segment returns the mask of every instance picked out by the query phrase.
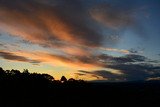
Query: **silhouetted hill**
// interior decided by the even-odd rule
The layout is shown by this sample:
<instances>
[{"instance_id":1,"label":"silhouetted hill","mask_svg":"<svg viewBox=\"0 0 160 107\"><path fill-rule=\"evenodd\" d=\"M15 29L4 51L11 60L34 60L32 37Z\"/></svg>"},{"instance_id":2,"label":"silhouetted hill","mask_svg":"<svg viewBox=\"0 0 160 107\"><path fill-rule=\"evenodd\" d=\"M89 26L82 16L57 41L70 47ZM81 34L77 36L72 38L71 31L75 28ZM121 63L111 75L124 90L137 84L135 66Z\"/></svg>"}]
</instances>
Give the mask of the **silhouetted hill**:
<instances>
[{"instance_id":1,"label":"silhouetted hill","mask_svg":"<svg viewBox=\"0 0 160 107\"><path fill-rule=\"evenodd\" d=\"M51 76L47 74L45 74L29 73L28 70L23 70L25 71L21 72L17 70L4 70L0 67L0 103L0 107L91 107L95 106L100 107L112 107L123 106L132 107L130 106L139 107L148 106L152 107L159 106L160 92L160 81L143 81L121 82L87 82L80 80L75 80L72 78L67 80L65 77L61 77L61 81L56 80Z\"/></svg>"}]
</instances>

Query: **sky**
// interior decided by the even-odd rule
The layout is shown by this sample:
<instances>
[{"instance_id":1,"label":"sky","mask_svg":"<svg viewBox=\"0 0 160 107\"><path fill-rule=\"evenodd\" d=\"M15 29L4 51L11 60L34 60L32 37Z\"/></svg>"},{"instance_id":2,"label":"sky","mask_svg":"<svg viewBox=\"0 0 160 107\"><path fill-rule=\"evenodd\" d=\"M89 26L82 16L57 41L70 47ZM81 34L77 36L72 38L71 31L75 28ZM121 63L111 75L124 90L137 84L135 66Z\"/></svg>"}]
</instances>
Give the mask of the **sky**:
<instances>
[{"instance_id":1,"label":"sky","mask_svg":"<svg viewBox=\"0 0 160 107\"><path fill-rule=\"evenodd\" d=\"M160 79L160 75L160 21L160 0L13 0L0 0L0 66L4 69L17 69L22 71L27 68L30 72L45 73L52 75L55 79L59 79L63 75L69 78L81 79L90 81L94 80L115 81L127 81Z\"/></svg>"}]
</instances>

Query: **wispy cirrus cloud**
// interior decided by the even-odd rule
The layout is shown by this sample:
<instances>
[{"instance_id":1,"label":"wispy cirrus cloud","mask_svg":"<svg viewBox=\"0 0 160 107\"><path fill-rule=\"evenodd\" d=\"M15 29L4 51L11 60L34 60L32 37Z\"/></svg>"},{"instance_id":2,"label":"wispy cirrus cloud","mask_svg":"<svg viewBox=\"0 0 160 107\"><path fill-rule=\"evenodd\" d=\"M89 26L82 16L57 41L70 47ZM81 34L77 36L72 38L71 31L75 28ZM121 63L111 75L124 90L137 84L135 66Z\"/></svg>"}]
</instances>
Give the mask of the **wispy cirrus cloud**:
<instances>
[{"instance_id":1,"label":"wispy cirrus cloud","mask_svg":"<svg viewBox=\"0 0 160 107\"><path fill-rule=\"evenodd\" d=\"M96 5L95 7L90 10L90 14L94 20L95 20L100 23L105 25L106 27L111 28L116 30L117 29L123 28L127 26L129 26L135 23L135 20L133 16L132 16L134 12L135 11L122 9L119 8L118 10L118 6L113 6L110 4L104 3L102 4Z\"/></svg>"},{"instance_id":2,"label":"wispy cirrus cloud","mask_svg":"<svg viewBox=\"0 0 160 107\"><path fill-rule=\"evenodd\" d=\"M116 52L126 54L130 54L131 52L131 51L123 49L110 48L99 47L101 48L99 48L100 50L109 51Z\"/></svg>"},{"instance_id":3,"label":"wispy cirrus cloud","mask_svg":"<svg viewBox=\"0 0 160 107\"><path fill-rule=\"evenodd\" d=\"M104 70L90 71L84 71L80 70L77 72L80 72L75 74L79 76L83 76L92 75L90 76L95 77L99 80L116 81L124 81L125 79L124 77L123 79L123 74L119 74L111 73L110 71Z\"/></svg>"},{"instance_id":4,"label":"wispy cirrus cloud","mask_svg":"<svg viewBox=\"0 0 160 107\"><path fill-rule=\"evenodd\" d=\"M14 61L27 62L34 64L38 64L42 61L34 60L30 59L26 57L17 55L11 52L0 51L0 57L2 57L4 59Z\"/></svg>"},{"instance_id":5,"label":"wispy cirrus cloud","mask_svg":"<svg viewBox=\"0 0 160 107\"><path fill-rule=\"evenodd\" d=\"M53 54L45 52L35 51L36 52L19 51L13 52L5 51L1 51L0 56L1 57L4 59L14 61L26 62L33 63L37 63L42 64L40 63L45 63L49 64L53 66L61 66L76 69L74 68L79 69L92 69L100 67L100 65L97 65L97 62L93 62L89 61L92 59L89 58L85 60L85 57L84 59L80 56L79 58L78 56L74 57L76 56L66 55L67 56L63 55Z\"/></svg>"},{"instance_id":6,"label":"wispy cirrus cloud","mask_svg":"<svg viewBox=\"0 0 160 107\"><path fill-rule=\"evenodd\" d=\"M99 9L99 6L94 8L92 14L87 13L93 8L92 6L88 9L86 9L81 1L70 1L66 2L65 0L57 1L52 1L48 0L44 2L40 0L26 0L22 1L20 0L16 0L11 3L10 0L6 1L0 0L0 30L4 32L8 32L12 36L17 36L31 43L36 44L47 47L56 48L66 52L68 54L82 55L90 53L90 51L94 51L99 47L103 50L124 53L130 53L126 50L121 49L103 48L103 41L111 43L114 40L110 39L104 39L104 34L101 33L95 23L97 23L97 20L93 20L93 16L97 16L97 9L99 14L102 12L102 14L106 15L108 14L108 17L110 17L112 13L113 18L108 19L115 19L112 21L106 19L107 23L115 23L121 26L124 26L118 23L125 23L126 20L132 20L131 16L127 14L126 15L127 18L120 17L125 15L120 15L125 13L123 9L117 12L115 12L114 8L107 5L103 8ZM110 14L106 13L106 7ZM105 38L111 35L107 34L109 35L105 35Z\"/></svg>"},{"instance_id":7,"label":"wispy cirrus cloud","mask_svg":"<svg viewBox=\"0 0 160 107\"><path fill-rule=\"evenodd\" d=\"M97 32L90 26L85 25L85 24L87 20L84 16L83 18L82 15L86 16L85 11L83 11L83 7L76 3L78 2L73 2L73 4L69 4L69 8L65 6L67 4L60 3L62 4L53 5L43 4L37 0L33 1L29 0L27 1L23 1L17 0L12 3L9 2L11 1L6 1L0 0L1 4L0 13L1 18L0 19L1 27L3 26L2 30L7 30L6 32L19 36L34 43L44 44L47 41L48 44L52 46L56 45L60 45L66 42L70 42L72 43L89 45L93 46L100 45L101 37L101 35ZM78 13L72 8L77 8L79 12L80 11L82 10L82 12ZM79 21L79 17L77 17L81 15L81 19ZM67 2L63 1L61 1L65 3ZM8 29L3 29L3 28L7 28ZM65 8L65 12L63 11ZM72 14L70 13L74 13L74 15ZM55 1L52 2L55 3ZM9 11L12 10L12 12Z\"/></svg>"}]
</instances>

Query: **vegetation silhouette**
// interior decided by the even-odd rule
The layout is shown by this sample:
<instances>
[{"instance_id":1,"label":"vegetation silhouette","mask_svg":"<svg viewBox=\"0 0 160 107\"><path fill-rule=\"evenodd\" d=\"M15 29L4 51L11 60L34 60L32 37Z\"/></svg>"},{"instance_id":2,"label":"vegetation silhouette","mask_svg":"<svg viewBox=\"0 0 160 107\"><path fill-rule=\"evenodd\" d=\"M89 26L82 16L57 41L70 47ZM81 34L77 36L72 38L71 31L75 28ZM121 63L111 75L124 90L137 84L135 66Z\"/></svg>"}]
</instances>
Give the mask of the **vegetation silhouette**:
<instances>
[{"instance_id":1,"label":"vegetation silhouette","mask_svg":"<svg viewBox=\"0 0 160 107\"><path fill-rule=\"evenodd\" d=\"M26 69L24 69L22 73L18 70L4 70L0 67L0 106L3 107L9 107L13 106L18 107L52 107L56 106L61 107L61 106L72 107L80 107L85 106L89 107L96 106L103 107L126 106L128 107L133 106L151 106L151 107L160 105L159 103L160 95L160 82L158 81L142 81L122 82L115 82L117 83L109 82L102 82L98 83L94 82L89 82L81 80L76 80L72 78L71 78L67 80L65 76L64 76L59 80L55 80L52 76L47 74L31 73Z\"/></svg>"},{"instance_id":2,"label":"vegetation silhouette","mask_svg":"<svg viewBox=\"0 0 160 107\"><path fill-rule=\"evenodd\" d=\"M62 76L60 80L60 81L64 82L68 81L67 80L65 76Z\"/></svg>"}]
</instances>

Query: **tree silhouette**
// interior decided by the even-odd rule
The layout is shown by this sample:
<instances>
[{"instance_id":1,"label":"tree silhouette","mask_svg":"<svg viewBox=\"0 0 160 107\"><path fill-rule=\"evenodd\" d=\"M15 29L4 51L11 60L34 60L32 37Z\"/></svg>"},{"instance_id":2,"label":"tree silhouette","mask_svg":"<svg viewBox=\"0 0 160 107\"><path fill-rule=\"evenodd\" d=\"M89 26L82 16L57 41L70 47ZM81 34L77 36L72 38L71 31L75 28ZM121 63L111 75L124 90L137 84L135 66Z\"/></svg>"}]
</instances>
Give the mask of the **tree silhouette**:
<instances>
[{"instance_id":1,"label":"tree silhouette","mask_svg":"<svg viewBox=\"0 0 160 107\"><path fill-rule=\"evenodd\" d=\"M67 80L65 76L62 76L60 80L62 82L66 82Z\"/></svg>"},{"instance_id":2,"label":"tree silhouette","mask_svg":"<svg viewBox=\"0 0 160 107\"><path fill-rule=\"evenodd\" d=\"M54 81L54 77L50 76L52 75L46 74L42 74L42 78L43 77L48 80L50 81Z\"/></svg>"},{"instance_id":3,"label":"tree silhouette","mask_svg":"<svg viewBox=\"0 0 160 107\"><path fill-rule=\"evenodd\" d=\"M0 67L0 75L1 75L5 74L4 70L2 70L4 69Z\"/></svg>"},{"instance_id":4,"label":"tree silhouette","mask_svg":"<svg viewBox=\"0 0 160 107\"><path fill-rule=\"evenodd\" d=\"M71 82L77 81L75 79L71 78L67 80Z\"/></svg>"},{"instance_id":5,"label":"tree silhouette","mask_svg":"<svg viewBox=\"0 0 160 107\"><path fill-rule=\"evenodd\" d=\"M29 74L29 73L28 69L24 69L23 72L25 74Z\"/></svg>"},{"instance_id":6,"label":"tree silhouette","mask_svg":"<svg viewBox=\"0 0 160 107\"><path fill-rule=\"evenodd\" d=\"M18 70L13 69L11 70L2 70L4 69L0 67L0 80L7 80L12 81L16 80L16 81L18 80L20 82L26 81L30 82L28 81L33 82L40 81L46 83L46 82L51 83L60 84L64 82L67 83L78 83L76 84L80 83L79 84L85 81L82 80L76 80L72 78L71 78L67 80L68 79L64 76L62 76L60 80L55 80L54 77L48 74L31 73L30 73L28 69L24 69L23 72L21 72Z\"/></svg>"},{"instance_id":7,"label":"tree silhouette","mask_svg":"<svg viewBox=\"0 0 160 107\"><path fill-rule=\"evenodd\" d=\"M11 69L13 70L10 71L11 75L19 75L20 73L20 71L18 70Z\"/></svg>"}]
</instances>

